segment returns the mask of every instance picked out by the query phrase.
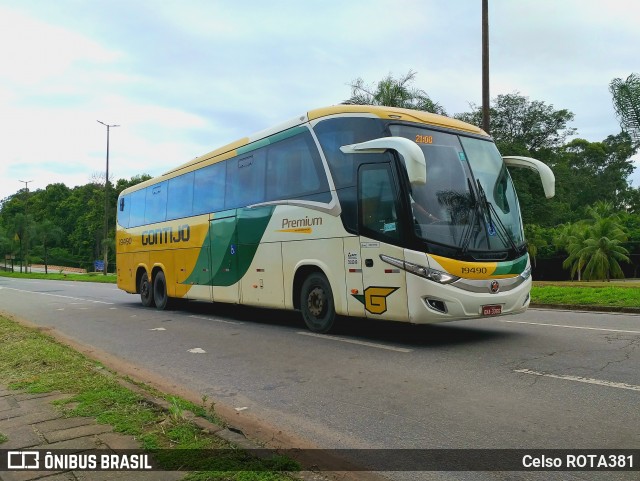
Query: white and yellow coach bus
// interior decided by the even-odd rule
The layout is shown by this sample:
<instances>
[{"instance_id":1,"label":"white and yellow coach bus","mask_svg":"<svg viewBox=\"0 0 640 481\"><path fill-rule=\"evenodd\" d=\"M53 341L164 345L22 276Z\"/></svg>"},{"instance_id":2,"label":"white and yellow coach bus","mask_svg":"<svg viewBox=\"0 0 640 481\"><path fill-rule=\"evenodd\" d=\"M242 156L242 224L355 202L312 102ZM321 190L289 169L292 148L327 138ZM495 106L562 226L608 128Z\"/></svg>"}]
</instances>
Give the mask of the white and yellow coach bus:
<instances>
[{"instance_id":1,"label":"white and yellow coach bus","mask_svg":"<svg viewBox=\"0 0 640 481\"><path fill-rule=\"evenodd\" d=\"M554 195L554 175L546 165L532 158L502 157L489 136L478 127L431 113L385 107L342 105L312 111L276 127L239 140L120 193L117 208L117 284L123 291L140 294L143 305L165 309L172 299L181 298L285 309L298 309L312 332L327 332L338 314L422 324L524 312L530 301L531 273L517 196L507 166L525 167L539 172L547 198Z\"/></svg>"}]
</instances>

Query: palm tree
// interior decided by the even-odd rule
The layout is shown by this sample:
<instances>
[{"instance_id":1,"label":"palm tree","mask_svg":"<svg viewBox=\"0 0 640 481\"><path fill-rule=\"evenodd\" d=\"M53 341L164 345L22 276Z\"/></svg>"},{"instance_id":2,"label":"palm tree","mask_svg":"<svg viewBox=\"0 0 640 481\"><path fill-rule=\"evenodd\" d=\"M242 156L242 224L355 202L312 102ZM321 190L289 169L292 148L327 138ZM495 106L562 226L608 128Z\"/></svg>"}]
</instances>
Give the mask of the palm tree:
<instances>
[{"instance_id":1,"label":"palm tree","mask_svg":"<svg viewBox=\"0 0 640 481\"><path fill-rule=\"evenodd\" d=\"M561 227L560 234L554 240L554 244L568 253L568 256L563 263L563 268L570 269L571 279L577 275L577 280L581 282L581 273L587 261L581 251L584 247L584 243L588 236L588 231L587 226L583 223L577 223L575 224L567 224Z\"/></svg>"},{"instance_id":2,"label":"palm tree","mask_svg":"<svg viewBox=\"0 0 640 481\"><path fill-rule=\"evenodd\" d=\"M375 85L366 86L363 79L359 78L350 84L352 92L350 98L343 103L345 104L364 105L376 105L405 108L430 112L446 115L446 111L437 103L432 101L428 95L424 90L414 88L410 86L416 75L415 71L410 70L407 74L395 80L390 74Z\"/></svg>"},{"instance_id":3,"label":"palm tree","mask_svg":"<svg viewBox=\"0 0 640 481\"><path fill-rule=\"evenodd\" d=\"M527 246L528 252L533 261L533 266L536 267L537 265L537 256L539 248L547 246L547 242L543 235L544 231L539 225L533 224L528 224L524 226L525 233L525 237L527 242Z\"/></svg>"},{"instance_id":4,"label":"palm tree","mask_svg":"<svg viewBox=\"0 0 640 481\"><path fill-rule=\"evenodd\" d=\"M585 266L584 273L585 279L605 279L609 282L611 278L625 278L620 266L620 262L630 262L628 250L621 245L627 238L623 230L613 217L599 219L589 230L588 237L584 242L584 247L580 250L579 255L588 260Z\"/></svg>"},{"instance_id":5,"label":"palm tree","mask_svg":"<svg viewBox=\"0 0 640 481\"><path fill-rule=\"evenodd\" d=\"M640 143L640 75L632 73L624 81L620 78L616 78L611 81L609 88L613 98L613 104L620 123L623 130L629 133L636 143Z\"/></svg>"}]
</instances>

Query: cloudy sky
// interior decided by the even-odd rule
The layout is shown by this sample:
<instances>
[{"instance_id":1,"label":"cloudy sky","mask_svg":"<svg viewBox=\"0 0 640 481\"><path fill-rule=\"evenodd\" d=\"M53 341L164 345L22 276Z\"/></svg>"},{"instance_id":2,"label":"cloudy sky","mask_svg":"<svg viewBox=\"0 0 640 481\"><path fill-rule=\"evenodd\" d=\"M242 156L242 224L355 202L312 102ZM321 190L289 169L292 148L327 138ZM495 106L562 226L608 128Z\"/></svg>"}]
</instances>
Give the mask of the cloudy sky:
<instances>
[{"instance_id":1,"label":"cloudy sky","mask_svg":"<svg viewBox=\"0 0 640 481\"><path fill-rule=\"evenodd\" d=\"M155 175L215 148L315 108L339 103L350 96L349 83L359 77L372 84L390 73L397 77L411 70L418 72L414 86L425 90L452 115L469 110L469 103L481 104L481 0L227 0L109 0L0 0L0 199L17 192L29 180L29 189L40 189L56 181L72 186L86 183L105 170L106 128L96 121L121 125L110 132L110 178L126 178L143 173ZM607 85L614 78L640 72L640 28L640 3L624 0L490 0L491 96L515 92L574 112L578 136L596 142L620 131ZM632 177L633 185L640 185L640 168Z\"/></svg>"}]
</instances>

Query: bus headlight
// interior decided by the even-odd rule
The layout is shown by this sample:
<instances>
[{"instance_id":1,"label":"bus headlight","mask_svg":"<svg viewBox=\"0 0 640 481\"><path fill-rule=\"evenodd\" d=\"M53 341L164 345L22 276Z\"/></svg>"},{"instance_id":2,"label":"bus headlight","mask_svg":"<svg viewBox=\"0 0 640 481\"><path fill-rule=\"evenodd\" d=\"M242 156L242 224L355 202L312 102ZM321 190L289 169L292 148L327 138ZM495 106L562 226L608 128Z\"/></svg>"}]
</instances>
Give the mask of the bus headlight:
<instances>
[{"instance_id":1,"label":"bus headlight","mask_svg":"<svg viewBox=\"0 0 640 481\"><path fill-rule=\"evenodd\" d=\"M449 273L433 269L420 265L400 260L386 255L380 254L380 259L389 264L414 274L441 284L449 284L459 279L459 277L449 274Z\"/></svg>"},{"instance_id":2,"label":"bus headlight","mask_svg":"<svg viewBox=\"0 0 640 481\"><path fill-rule=\"evenodd\" d=\"M528 279L531 275L531 266L528 266L520 275L524 280Z\"/></svg>"}]
</instances>

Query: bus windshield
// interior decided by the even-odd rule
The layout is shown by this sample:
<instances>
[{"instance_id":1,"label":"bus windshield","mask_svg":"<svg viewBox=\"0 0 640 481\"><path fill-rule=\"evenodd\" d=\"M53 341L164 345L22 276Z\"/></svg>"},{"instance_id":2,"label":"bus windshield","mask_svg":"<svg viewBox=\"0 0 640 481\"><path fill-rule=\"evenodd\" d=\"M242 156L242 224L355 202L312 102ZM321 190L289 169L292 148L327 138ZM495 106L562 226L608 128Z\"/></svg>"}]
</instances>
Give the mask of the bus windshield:
<instances>
[{"instance_id":1,"label":"bus windshield","mask_svg":"<svg viewBox=\"0 0 640 481\"><path fill-rule=\"evenodd\" d=\"M412 185L410 196L416 234L422 239L474 253L496 253L519 249L524 242L524 238L519 208L513 182L495 145L492 141L406 125L390 125L391 135L409 138L416 142L424 151L427 168L427 180L425 185Z\"/></svg>"}]
</instances>

